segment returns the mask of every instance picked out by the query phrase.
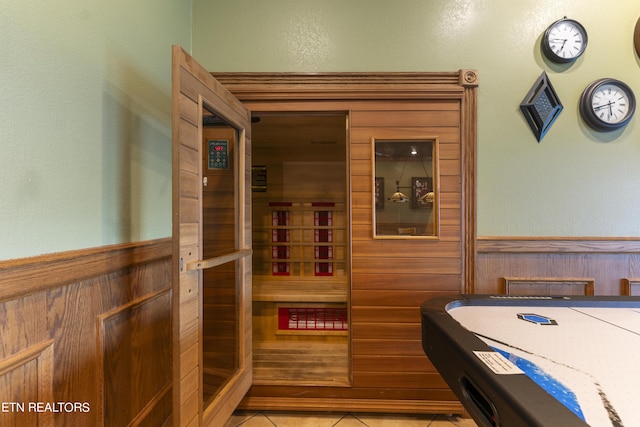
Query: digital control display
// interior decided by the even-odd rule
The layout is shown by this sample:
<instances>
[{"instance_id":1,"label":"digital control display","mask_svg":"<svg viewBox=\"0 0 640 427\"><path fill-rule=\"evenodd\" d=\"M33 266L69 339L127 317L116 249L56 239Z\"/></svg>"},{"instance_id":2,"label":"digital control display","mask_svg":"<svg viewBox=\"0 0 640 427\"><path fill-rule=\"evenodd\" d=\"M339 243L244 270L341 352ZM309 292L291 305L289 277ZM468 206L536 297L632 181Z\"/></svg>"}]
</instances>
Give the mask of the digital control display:
<instances>
[{"instance_id":1,"label":"digital control display","mask_svg":"<svg viewBox=\"0 0 640 427\"><path fill-rule=\"evenodd\" d=\"M208 140L208 169L228 169L229 163L228 140Z\"/></svg>"}]
</instances>

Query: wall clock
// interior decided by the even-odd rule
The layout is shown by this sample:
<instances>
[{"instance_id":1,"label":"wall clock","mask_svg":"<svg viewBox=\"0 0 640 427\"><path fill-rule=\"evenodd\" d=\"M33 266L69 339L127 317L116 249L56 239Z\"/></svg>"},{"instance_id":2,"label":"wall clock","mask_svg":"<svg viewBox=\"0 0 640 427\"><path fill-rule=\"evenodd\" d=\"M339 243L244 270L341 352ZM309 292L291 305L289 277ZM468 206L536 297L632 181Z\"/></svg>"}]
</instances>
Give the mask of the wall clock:
<instances>
[{"instance_id":1,"label":"wall clock","mask_svg":"<svg viewBox=\"0 0 640 427\"><path fill-rule=\"evenodd\" d=\"M585 122L593 129L599 131L611 131L619 129L625 126L631 119L635 112L636 104L634 93L628 85L618 80L610 78L604 78L595 81L588 85L582 94L580 101L580 112Z\"/></svg>"},{"instance_id":2,"label":"wall clock","mask_svg":"<svg viewBox=\"0 0 640 427\"><path fill-rule=\"evenodd\" d=\"M546 57L553 62L562 63L568 63L574 61L583 54L587 46L588 37L585 29L579 22L565 17L551 24L546 30L541 40L542 50Z\"/></svg>"},{"instance_id":3,"label":"wall clock","mask_svg":"<svg viewBox=\"0 0 640 427\"><path fill-rule=\"evenodd\" d=\"M640 18L639 18L636 24L635 28L634 37L634 41L635 49L639 57L640 57Z\"/></svg>"}]
</instances>

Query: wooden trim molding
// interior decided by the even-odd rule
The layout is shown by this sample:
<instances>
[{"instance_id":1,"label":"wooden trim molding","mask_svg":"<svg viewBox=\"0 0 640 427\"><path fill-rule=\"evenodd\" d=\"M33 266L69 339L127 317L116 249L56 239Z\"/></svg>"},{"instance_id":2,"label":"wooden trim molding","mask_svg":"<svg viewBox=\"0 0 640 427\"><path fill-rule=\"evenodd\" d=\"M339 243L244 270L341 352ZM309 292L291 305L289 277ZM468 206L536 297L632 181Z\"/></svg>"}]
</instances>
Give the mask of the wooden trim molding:
<instances>
[{"instance_id":1,"label":"wooden trim molding","mask_svg":"<svg viewBox=\"0 0 640 427\"><path fill-rule=\"evenodd\" d=\"M259 407L263 410L284 411L334 411L408 413L444 413L461 414L464 409L460 402L454 400L448 401L426 400L371 399L335 398L271 397L259 397L251 396L245 398L237 408L252 410Z\"/></svg>"},{"instance_id":2,"label":"wooden trim molding","mask_svg":"<svg viewBox=\"0 0 640 427\"><path fill-rule=\"evenodd\" d=\"M373 72L333 73L242 73L232 72L210 73L241 101L272 100L309 100L320 101L324 100L409 99L460 98L465 91L470 88L477 89L478 79L476 70L461 70L452 72L389 72L377 73Z\"/></svg>"},{"instance_id":3,"label":"wooden trim molding","mask_svg":"<svg viewBox=\"0 0 640 427\"><path fill-rule=\"evenodd\" d=\"M504 294L509 295L559 295L594 296L595 280L591 278L539 277L503 277L504 287Z\"/></svg>"},{"instance_id":4,"label":"wooden trim molding","mask_svg":"<svg viewBox=\"0 0 640 427\"><path fill-rule=\"evenodd\" d=\"M171 237L155 240L98 247L43 255L21 259L0 261L0 302L10 300L51 289L90 278L107 274L141 264L167 257L172 255Z\"/></svg>"},{"instance_id":5,"label":"wooden trim molding","mask_svg":"<svg viewBox=\"0 0 640 427\"><path fill-rule=\"evenodd\" d=\"M640 253L640 238L630 237L550 237L477 237L477 253L599 253L610 253L614 254L627 253Z\"/></svg>"},{"instance_id":6,"label":"wooden trim molding","mask_svg":"<svg viewBox=\"0 0 640 427\"><path fill-rule=\"evenodd\" d=\"M463 240L463 270L462 274L463 282L463 293L475 293L477 245L477 199L476 192L477 160L477 97L478 75L474 70L460 70L460 84L464 87L465 93L462 102L462 118L461 129L464 136L461 155L462 167L462 207L463 219L462 224L464 228L462 232Z\"/></svg>"}]
</instances>

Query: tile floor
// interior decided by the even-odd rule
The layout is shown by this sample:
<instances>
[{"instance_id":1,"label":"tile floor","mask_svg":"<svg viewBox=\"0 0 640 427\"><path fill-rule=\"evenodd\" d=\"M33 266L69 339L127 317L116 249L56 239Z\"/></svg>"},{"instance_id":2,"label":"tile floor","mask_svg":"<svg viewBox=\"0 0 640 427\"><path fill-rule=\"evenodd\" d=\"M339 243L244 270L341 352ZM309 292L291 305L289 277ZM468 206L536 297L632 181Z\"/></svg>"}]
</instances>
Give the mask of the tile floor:
<instances>
[{"instance_id":1,"label":"tile floor","mask_svg":"<svg viewBox=\"0 0 640 427\"><path fill-rule=\"evenodd\" d=\"M414 415L400 414L396 415L336 413L290 413L268 412L249 412L239 411L234 414L225 427L357 427L476 427L476 423L470 419L463 419L455 416L435 415Z\"/></svg>"}]
</instances>

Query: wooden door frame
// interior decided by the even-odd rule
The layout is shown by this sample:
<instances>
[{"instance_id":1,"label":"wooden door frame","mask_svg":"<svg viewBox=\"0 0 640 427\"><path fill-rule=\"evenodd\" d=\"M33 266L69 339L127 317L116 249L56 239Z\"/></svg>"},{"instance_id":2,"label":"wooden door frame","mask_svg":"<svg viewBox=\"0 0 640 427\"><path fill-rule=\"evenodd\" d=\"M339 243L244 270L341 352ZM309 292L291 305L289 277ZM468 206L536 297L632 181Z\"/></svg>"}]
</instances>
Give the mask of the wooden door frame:
<instances>
[{"instance_id":1,"label":"wooden door frame","mask_svg":"<svg viewBox=\"0 0 640 427\"><path fill-rule=\"evenodd\" d=\"M336 104L369 100L433 100L438 99L459 100L461 104L461 154L462 200L461 236L462 240L462 277L461 292L473 294L475 286L476 244L477 237L476 226L477 116L478 74L476 70L463 69L452 72L331 73L210 73L251 110L259 106L270 105L270 111L278 111L278 103L298 103L301 109L308 105L309 111L323 109L320 105L331 103Z\"/></svg>"}]
</instances>

